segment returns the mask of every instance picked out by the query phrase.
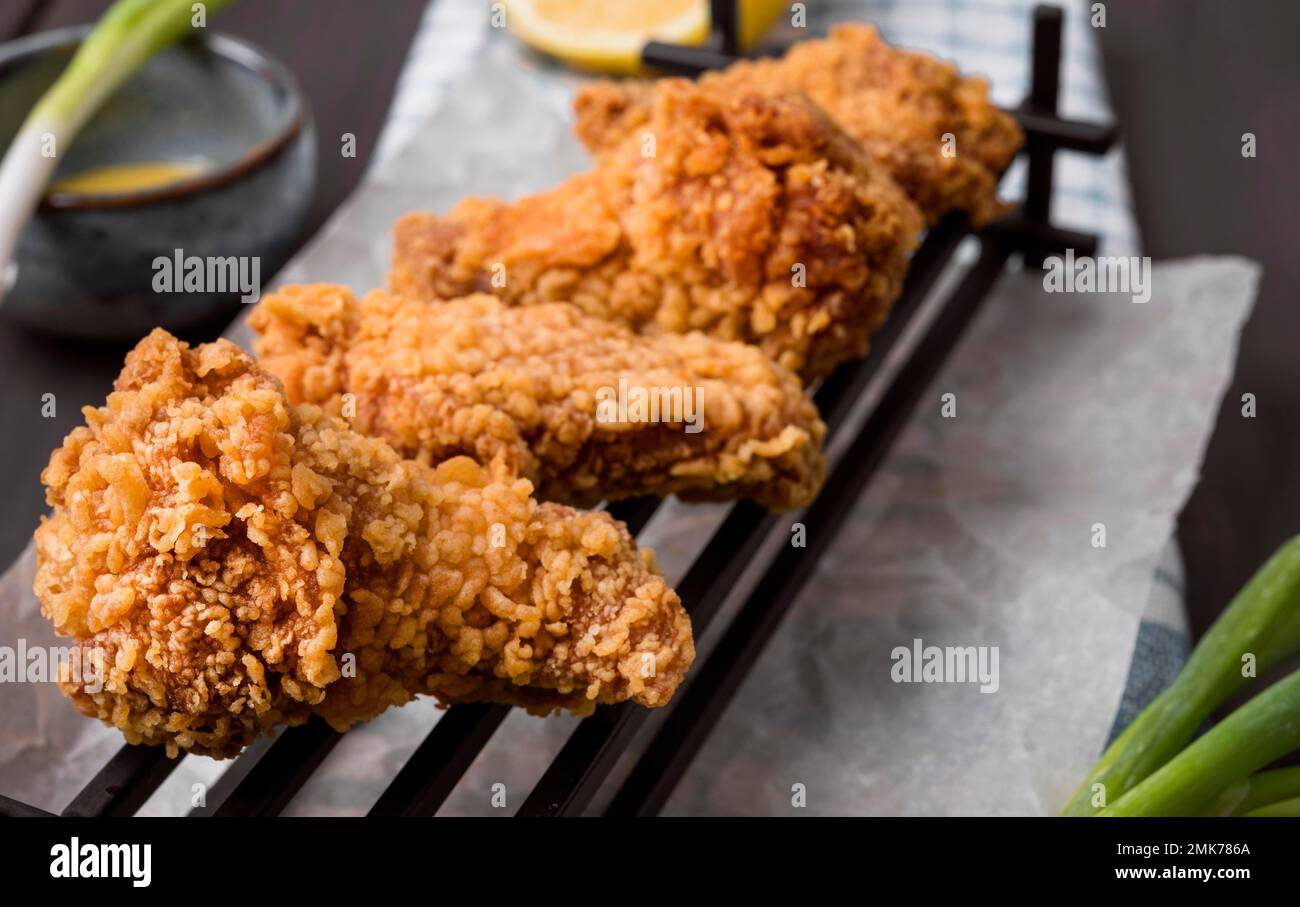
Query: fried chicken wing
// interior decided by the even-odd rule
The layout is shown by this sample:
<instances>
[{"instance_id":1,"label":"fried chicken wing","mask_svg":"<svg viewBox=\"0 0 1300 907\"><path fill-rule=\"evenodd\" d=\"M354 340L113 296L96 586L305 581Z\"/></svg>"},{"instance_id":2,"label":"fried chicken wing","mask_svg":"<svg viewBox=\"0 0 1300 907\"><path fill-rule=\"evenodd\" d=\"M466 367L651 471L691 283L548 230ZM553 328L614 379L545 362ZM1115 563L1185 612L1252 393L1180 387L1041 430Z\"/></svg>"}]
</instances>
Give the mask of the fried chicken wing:
<instances>
[{"instance_id":1,"label":"fried chicken wing","mask_svg":"<svg viewBox=\"0 0 1300 907\"><path fill-rule=\"evenodd\" d=\"M400 457L386 442L361 435L316 407L289 405L279 382L228 341L189 348L159 329L132 351L105 407L85 409L86 425L73 430L42 475L53 512L38 528L35 591L57 630L103 658L102 683L63 676L61 686L81 711L121 728L128 740L218 756L232 756L261 732L320 714L339 730L424 693L445 702L490 701L517 704L539 712L631 699L650 707L666 703L694 657L689 618L654 566L652 551L637 549L623 526L607 516L534 501L527 481L459 456L434 467Z\"/></svg>"},{"instance_id":2,"label":"fried chicken wing","mask_svg":"<svg viewBox=\"0 0 1300 907\"><path fill-rule=\"evenodd\" d=\"M953 66L929 55L890 47L870 25L844 24L832 28L827 39L797 42L782 58L740 61L721 71L703 75L700 85L718 91L804 92L827 111L848 134L860 141L871 158L886 169L934 223L949 211L965 211L977 225L997 216L1003 210L996 197L997 183L1024 139L1014 119L990 103L985 79L960 76ZM585 145L599 156L615 153L628 137L644 129L651 119L653 87L648 83L595 82L580 89L575 100L576 130Z\"/></svg>"},{"instance_id":3,"label":"fried chicken wing","mask_svg":"<svg viewBox=\"0 0 1300 907\"><path fill-rule=\"evenodd\" d=\"M541 498L582 506L640 494L719 500L749 497L773 509L789 509L810 503L824 477L823 423L794 375L771 362L756 348L699 334L642 336L558 302L515 309L485 294L429 305L375 290L360 301L345 287L323 284L291 287L267 296L249 316L262 366L283 381L291 401L317 404L346 417L355 430L384 438L402 454L435 463L461 453L487 463L499 457L535 484Z\"/></svg>"},{"instance_id":4,"label":"fried chicken wing","mask_svg":"<svg viewBox=\"0 0 1300 907\"><path fill-rule=\"evenodd\" d=\"M838 362L864 354L870 332L883 320L897 295L922 223L919 212L896 184L815 106L799 95L777 96L757 92L709 93L684 80L662 80L652 88L646 127L603 156L600 166L547 192L514 201L466 198L446 215L410 214L397 222L391 288L403 296L425 300L488 292L516 305L567 300L592 315L650 334L703 332L715 337L754 343L777 362L809 379L828 373Z\"/></svg>"}]
</instances>

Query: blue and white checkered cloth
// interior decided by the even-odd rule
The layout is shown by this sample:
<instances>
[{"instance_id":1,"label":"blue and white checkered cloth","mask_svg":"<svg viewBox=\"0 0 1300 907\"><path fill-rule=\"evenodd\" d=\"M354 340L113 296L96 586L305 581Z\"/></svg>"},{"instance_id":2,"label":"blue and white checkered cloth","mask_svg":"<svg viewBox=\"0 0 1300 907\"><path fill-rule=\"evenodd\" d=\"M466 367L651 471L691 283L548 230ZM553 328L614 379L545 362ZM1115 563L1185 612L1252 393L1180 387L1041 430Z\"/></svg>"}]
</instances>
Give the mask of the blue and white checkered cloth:
<instances>
[{"instance_id":1,"label":"blue and white checkered cloth","mask_svg":"<svg viewBox=\"0 0 1300 907\"><path fill-rule=\"evenodd\" d=\"M818 0L806 4L807 27L777 23L770 39L789 42L824 32L832 23L855 20L872 22L890 43L924 51L954 61L961 71L988 77L994 101L1005 107L1017 106L1027 92L1030 77L1032 2L1028 0ZM405 145L440 104L466 66L492 42L512 40L489 24L490 5L482 0L436 0L429 5L406 62L376 157L382 160ZM1141 253L1121 148L1101 158L1065 153L1057 156L1052 215L1059 224L1101 235L1101 254L1129 256ZM1171 539L1162 557L1135 643L1126 685L1111 734L1118 734L1147 703L1174 678L1188 656L1189 642L1183 607L1183 569L1178 549ZM1104 122L1113 119L1094 33L1092 2L1065 2L1060 108L1065 117ZM520 48L519 64L535 71L548 99L560 115L568 117L572 90L581 77ZM1008 199L1021 195L1024 177L1023 160L1007 173L1001 189Z\"/></svg>"}]
</instances>

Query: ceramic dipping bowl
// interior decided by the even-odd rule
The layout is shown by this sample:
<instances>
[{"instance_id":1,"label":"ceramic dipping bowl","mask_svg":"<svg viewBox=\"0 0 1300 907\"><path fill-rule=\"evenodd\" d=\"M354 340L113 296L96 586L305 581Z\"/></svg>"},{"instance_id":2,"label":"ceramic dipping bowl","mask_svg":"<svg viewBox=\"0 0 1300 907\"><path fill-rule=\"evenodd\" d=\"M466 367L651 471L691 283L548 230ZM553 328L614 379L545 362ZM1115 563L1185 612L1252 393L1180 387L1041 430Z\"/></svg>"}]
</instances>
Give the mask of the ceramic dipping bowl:
<instances>
[{"instance_id":1,"label":"ceramic dipping bowl","mask_svg":"<svg viewBox=\"0 0 1300 907\"><path fill-rule=\"evenodd\" d=\"M132 340L158 325L177 332L236 312L244 294L232 274L267 282L295 248L313 195L316 175L315 139L307 103L290 72L255 46L233 37L209 33L160 52L114 93L65 149L57 149L59 160L52 183L102 168L152 162L197 164L193 173L164 185L118 193L50 190L19 238L13 283L0 301L0 318L46 333L79 339ZM64 69L89 26L36 34L0 46L0 148L7 148L29 110Z\"/></svg>"}]
</instances>

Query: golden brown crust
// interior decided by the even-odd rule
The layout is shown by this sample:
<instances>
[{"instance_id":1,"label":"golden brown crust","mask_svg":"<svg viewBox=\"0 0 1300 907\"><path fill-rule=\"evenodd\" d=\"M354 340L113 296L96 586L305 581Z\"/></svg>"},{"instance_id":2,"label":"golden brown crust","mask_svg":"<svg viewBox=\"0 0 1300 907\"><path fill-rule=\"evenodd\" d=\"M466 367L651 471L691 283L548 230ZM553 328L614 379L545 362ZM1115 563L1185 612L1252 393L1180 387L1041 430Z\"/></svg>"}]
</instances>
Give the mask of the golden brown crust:
<instances>
[{"instance_id":1,"label":"golden brown crust","mask_svg":"<svg viewBox=\"0 0 1300 907\"><path fill-rule=\"evenodd\" d=\"M925 54L890 47L870 25L844 24L832 28L827 39L797 42L782 58L743 61L702 78L701 86L721 91L803 92L824 108L848 134L860 141L871 158L886 168L933 223L950 211L966 211L977 225L997 216L1003 209L996 197L997 182L1024 140L1014 119L990 103L985 79L960 76L952 65ZM590 150L602 156L616 149L630 132L643 127L650 117L646 84L598 82L581 88L575 100L577 134ZM944 135L953 135L955 155L944 155Z\"/></svg>"},{"instance_id":2,"label":"golden brown crust","mask_svg":"<svg viewBox=\"0 0 1300 907\"><path fill-rule=\"evenodd\" d=\"M426 301L489 292L517 305L567 300L592 315L650 334L702 331L717 338L750 342L806 380L828 373L839 362L864 354L870 332L882 322L898 292L922 222L917 209L879 167L872 166L859 147L802 96L768 96L758 92L709 93L683 80L663 80L655 85L644 132L628 135L596 168L548 192L511 202L471 197L444 216L413 213L397 221L391 287L401 295Z\"/></svg>"},{"instance_id":3,"label":"golden brown crust","mask_svg":"<svg viewBox=\"0 0 1300 907\"><path fill-rule=\"evenodd\" d=\"M384 438L404 455L435 463L461 453L487 463L499 457L537 485L541 498L582 506L642 494L716 500L749 497L773 509L791 509L809 504L824 478L823 423L794 375L771 362L755 347L694 334L645 337L559 302L515 309L486 294L430 305L375 290L360 301L345 287L322 284L289 287L266 297L248 318L263 367L283 380L291 401L317 404L345 417L357 431ZM656 421L615 421L619 396L663 394L672 405Z\"/></svg>"},{"instance_id":4,"label":"golden brown crust","mask_svg":"<svg viewBox=\"0 0 1300 907\"><path fill-rule=\"evenodd\" d=\"M42 475L53 512L37 530L36 593L58 632L105 656L104 689L65 676L61 685L80 710L121 728L129 740L220 756L233 755L262 731L318 713L340 729L425 692L446 703L485 700L518 704L541 712L630 699L652 707L666 703L694 656L689 619L654 567L652 551L638 551L623 526L606 516L533 501L528 482L460 456L434 467L401 458L387 443L358 434L316 407L288 405L281 384L224 340L190 349L159 329L133 350L104 408L85 408L87 425L73 430Z\"/></svg>"}]
</instances>

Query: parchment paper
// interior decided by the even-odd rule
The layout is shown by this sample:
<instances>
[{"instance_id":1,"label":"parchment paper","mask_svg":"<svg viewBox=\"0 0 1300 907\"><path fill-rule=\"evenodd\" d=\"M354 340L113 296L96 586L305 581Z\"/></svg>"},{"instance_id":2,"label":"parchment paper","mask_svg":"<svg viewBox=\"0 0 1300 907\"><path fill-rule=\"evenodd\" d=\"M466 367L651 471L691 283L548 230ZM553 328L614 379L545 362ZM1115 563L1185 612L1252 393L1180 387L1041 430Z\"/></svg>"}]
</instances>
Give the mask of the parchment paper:
<instances>
[{"instance_id":1,"label":"parchment paper","mask_svg":"<svg viewBox=\"0 0 1300 907\"><path fill-rule=\"evenodd\" d=\"M668 806L682 814L965 814L1053 812L1096 756L1113 719L1157 557L1193 484L1254 292L1258 269L1242 260L1207 258L1157 265L1151 302L1136 306L1126 296L1043 294L1040 274L1007 274L848 522ZM480 58L405 150L378 163L356 194L278 281L331 280L365 289L383 284L392 218L413 207L442 211L470 192L510 196L543 188L588 165L555 102L498 44ZM0 684L0 792L52 809L61 809L121 743L117 733L78 715L51 684ZM422 701L350 731L290 806L290 813L363 814L439 715ZM576 722L515 714L506 721L442 813L508 815L552 757ZM918 638L928 645L999 646L999 690L983 695L972 685L893 683L890 652ZM679 577L723 511L668 505L642 538L659 547L669 578ZM31 549L0 580L0 644L54 639L31 593ZM147 814L183 814L228 764L188 756L143 810ZM957 417L940 416L940 394L956 394ZM506 809L491 805L491 785L506 784ZM1107 547L1092 547L1094 523L1106 524ZM806 786L806 807L791 805L796 783ZM786 544L785 526L771 544Z\"/></svg>"}]
</instances>

